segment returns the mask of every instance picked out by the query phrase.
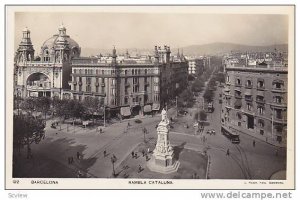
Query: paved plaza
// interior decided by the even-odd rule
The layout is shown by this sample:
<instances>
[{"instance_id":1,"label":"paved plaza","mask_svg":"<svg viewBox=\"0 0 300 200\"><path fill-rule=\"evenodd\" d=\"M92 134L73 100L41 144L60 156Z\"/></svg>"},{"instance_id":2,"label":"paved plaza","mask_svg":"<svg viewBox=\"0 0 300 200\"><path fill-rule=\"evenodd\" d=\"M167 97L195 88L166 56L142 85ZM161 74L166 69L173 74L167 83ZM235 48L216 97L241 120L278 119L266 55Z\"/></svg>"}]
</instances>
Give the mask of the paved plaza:
<instances>
[{"instance_id":1,"label":"paved plaza","mask_svg":"<svg viewBox=\"0 0 300 200\"><path fill-rule=\"evenodd\" d=\"M124 161L129 162L128 157L144 140L143 128L147 128L148 132L145 136L147 142L154 144L156 140L157 135L155 127L160 121L160 115L152 117L148 116L142 119L142 123L138 124L134 122L134 118L130 122L131 125L127 131L128 121L119 122L106 127L103 133L96 132L96 128L91 129L75 126L75 131L71 125L68 132L66 123L62 125L62 130L50 128L51 121L47 121L46 134L45 139L38 144L32 144L33 159L26 159L26 147L22 150L21 155L17 155L15 166L21 164L22 169L16 170L19 172L14 177L77 177L80 170L82 177L93 177L104 178L111 177L112 173L111 155L115 155L117 159L115 165L116 169L122 168ZM247 135L240 134L241 142L237 145L232 143L220 133L220 122L218 116L220 105L215 101L215 112L207 116L210 121L210 127L205 127L205 131L213 127L216 131L216 135L202 134L196 135L185 132L183 127L182 132L170 130L170 137L172 146L178 146L184 143L184 149L200 152L206 151L210 158L210 163L208 171L208 178L213 179L268 179L275 173L286 168L286 154L285 149L279 149L279 153L277 157L275 153L278 148L262 141L256 140L256 147L252 146L253 138ZM193 123L192 122L189 115L178 117L178 121ZM167 115L171 116L176 113L174 108L170 108ZM68 157L73 157L74 161L71 165L68 162ZM181 157L188 157L188 150ZM229 148L230 155L226 156L226 152ZM77 160L77 151L81 156ZM203 142L203 136L207 139ZM106 151L106 155L104 157L104 151Z\"/></svg>"}]
</instances>

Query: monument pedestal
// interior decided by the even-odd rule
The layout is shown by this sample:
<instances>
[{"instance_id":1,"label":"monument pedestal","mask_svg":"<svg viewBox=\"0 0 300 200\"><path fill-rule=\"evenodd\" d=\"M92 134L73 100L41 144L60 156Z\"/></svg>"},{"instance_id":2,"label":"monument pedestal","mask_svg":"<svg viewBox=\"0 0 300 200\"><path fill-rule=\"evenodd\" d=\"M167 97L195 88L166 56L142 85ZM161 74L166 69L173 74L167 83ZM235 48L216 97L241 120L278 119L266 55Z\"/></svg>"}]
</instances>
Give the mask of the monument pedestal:
<instances>
[{"instance_id":1,"label":"monument pedestal","mask_svg":"<svg viewBox=\"0 0 300 200\"><path fill-rule=\"evenodd\" d=\"M147 165L150 170L155 172L167 174L172 173L177 171L180 164L179 161L174 160L174 152L169 140L169 121L166 115L166 111L164 109L162 112L162 120L159 124L157 128L157 135L158 133L157 143L155 148L153 152L152 158L150 160L147 164Z\"/></svg>"}]
</instances>

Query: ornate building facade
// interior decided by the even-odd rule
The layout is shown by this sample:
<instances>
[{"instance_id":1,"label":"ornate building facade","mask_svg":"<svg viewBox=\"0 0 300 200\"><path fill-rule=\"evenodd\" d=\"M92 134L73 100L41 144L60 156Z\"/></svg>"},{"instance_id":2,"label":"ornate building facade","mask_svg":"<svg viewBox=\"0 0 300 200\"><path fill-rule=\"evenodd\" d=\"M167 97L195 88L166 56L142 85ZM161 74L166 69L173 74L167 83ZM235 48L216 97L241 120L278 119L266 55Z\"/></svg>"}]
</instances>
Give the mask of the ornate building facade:
<instances>
[{"instance_id":1,"label":"ornate building facade","mask_svg":"<svg viewBox=\"0 0 300 200\"><path fill-rule=\"evenodd\" d=\"M45 96L52 97L56 96L60 98L70 95L68 81L70 80L71 64L72 59L80 56L80 52L81 50L78 44L66 34L66 29L62 24L59 28L59 33L54 35L43 43L39 56L35 58L34 53L35 51L32 44L30 36L30 32L26 27L23 31L23 36L15 55L15 74L14 78L15 84L15 94L24 98L31 96L37 96L35 97Z\"/></svg>"},{"instance_id":2,"label":"ornate building facade","mask_svg":"<svg viewBox=\"0 0 300 200\"><path fill-rule=\"evenodd\" d=\"M142 114L154 111L160 110L161 106L164 106L167 101L172 98L176 92L187 86L187 63L184 59L178 60L171 56L170 48L166 46L162 49L156 45L153 56L148 56L143 59L130 59L127 52L126 59L119 59L114 48L110 59L92 58L77 58L72 60L72 80L69 82L74 99L83 100L91 97L100 99L101 104L105 105L109 109L114 110L124 116Z\"/></svg>"},{"instance_id":3,"label":"ornate building facade","mask_svg":"<svg viewBox=\"0 0 300 200\"><path fill-rule=\"evenodd\" d=\"M221 117L222 126L230 130L240 132L246 133L255 137L260 138L266 141L272 142L286 143L287 123L287 99L288 81L287 77L288 71L287 65L283 60L283 59L275 55L270 61L259 61L249 66L248 58L242 59L233 58L234 62L227 60L225 66L225 70L227 75L225 88L223 90L223 99Z\"/></svg>"}]
</instances>

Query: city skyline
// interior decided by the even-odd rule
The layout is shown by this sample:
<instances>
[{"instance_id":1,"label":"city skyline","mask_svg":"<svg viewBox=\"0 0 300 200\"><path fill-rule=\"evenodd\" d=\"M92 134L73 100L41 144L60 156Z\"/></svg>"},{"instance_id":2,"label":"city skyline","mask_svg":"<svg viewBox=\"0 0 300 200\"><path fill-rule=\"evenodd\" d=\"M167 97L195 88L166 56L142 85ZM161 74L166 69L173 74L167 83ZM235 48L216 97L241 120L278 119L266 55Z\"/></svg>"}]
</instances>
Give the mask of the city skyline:
<instances>
[{"instance_id":1,"label":"city skyline","mask_svg":"<svg viewBox=\"0 0 300 200\"><path fill-rule=\"evenodd\" d=\"M22 37L21 31L26 27L31 31L31 39L37 54L44 41L53 35L58 33L58 28L62 23L67 29L67 34L71 36L83 49L87 48L100 49L112 49L115 44L117 49L136 48L141 48L152 49L154 45L169 45L173 48L180 48L191 45L200 45L219 42L241 44L255 46L262 46L288 43L288 17L284 15L269 15L213 14L166 14L155 13L151 14L147 13L44 13L28 13L15 13L15 50ZM42 26L43 34L39 33Z\"/></svg>"}]
</instances>

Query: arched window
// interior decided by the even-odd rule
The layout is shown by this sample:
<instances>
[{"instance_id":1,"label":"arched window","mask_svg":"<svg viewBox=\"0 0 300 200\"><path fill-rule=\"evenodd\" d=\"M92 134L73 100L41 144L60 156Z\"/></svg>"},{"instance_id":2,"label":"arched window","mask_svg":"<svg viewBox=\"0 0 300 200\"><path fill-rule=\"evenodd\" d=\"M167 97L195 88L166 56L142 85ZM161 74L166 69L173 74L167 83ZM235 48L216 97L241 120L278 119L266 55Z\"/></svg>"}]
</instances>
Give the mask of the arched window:
<instances>
[{"instance_id":1,"label":"arched window","mask_svg":"<svg viewBox=\"0 0 300 200\"><path fill-rule=\"evenodd\" d=\"M45 49L44 52L44 60L45 62L49 62L50 61L50 57L48 49Z\"/></svg>"}]
</instances>

